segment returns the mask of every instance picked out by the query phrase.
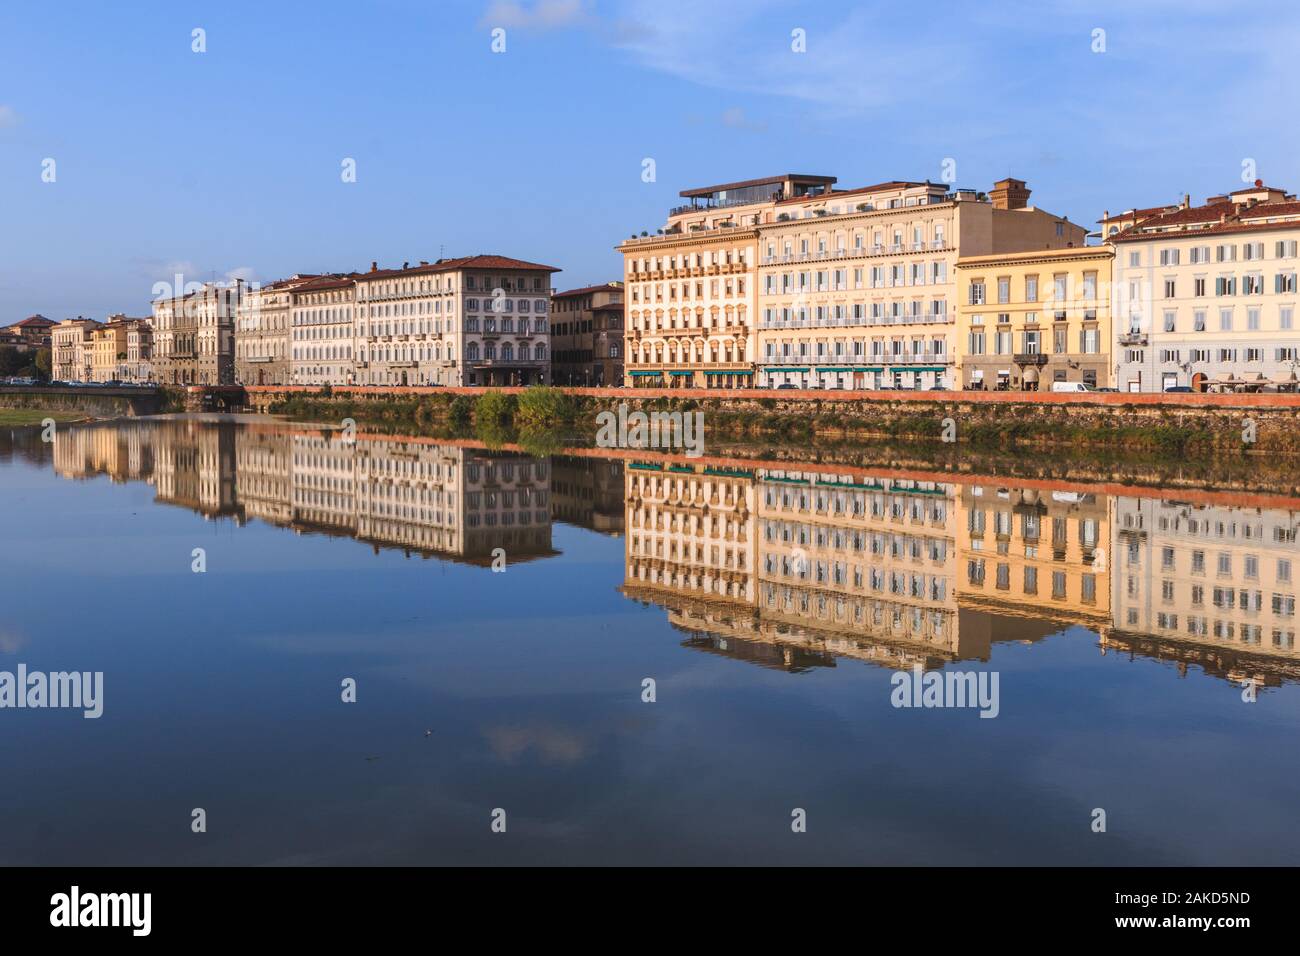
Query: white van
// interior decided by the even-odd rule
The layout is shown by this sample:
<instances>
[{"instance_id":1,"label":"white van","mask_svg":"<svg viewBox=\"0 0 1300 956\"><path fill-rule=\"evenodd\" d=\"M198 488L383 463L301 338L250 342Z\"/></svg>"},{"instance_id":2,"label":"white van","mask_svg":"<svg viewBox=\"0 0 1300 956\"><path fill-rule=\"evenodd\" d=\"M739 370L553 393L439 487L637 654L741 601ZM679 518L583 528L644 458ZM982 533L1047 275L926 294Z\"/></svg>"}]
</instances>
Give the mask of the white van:
<instances>
[{"instance_id":1,"label":"white van","mask_svg":"<svg viewBox=\"0 0 1300 956\"><path fill-rule=\"evenodd\" d=\"M1096 388L1085 383L1081 382L1064 382L1058 381L1052 383L1051 391L1055 393L1068 393L1095 392Z\"/></svg>"}]
</instances>

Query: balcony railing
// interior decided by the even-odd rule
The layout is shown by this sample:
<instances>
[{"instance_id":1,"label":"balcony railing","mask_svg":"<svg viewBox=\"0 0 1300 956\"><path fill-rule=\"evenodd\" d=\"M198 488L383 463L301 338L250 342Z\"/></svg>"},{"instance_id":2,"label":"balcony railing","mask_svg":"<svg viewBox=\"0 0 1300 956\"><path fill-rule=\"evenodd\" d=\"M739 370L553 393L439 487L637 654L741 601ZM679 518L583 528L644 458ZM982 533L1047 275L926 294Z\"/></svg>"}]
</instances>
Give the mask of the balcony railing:
<instances>
[{"instance_id":1,"label":"balcony railing","mask_svg":"<svg viewBox=\"0 0 1300 956\"><path fill-rule=\"evenodd\" d=\"M1049 356L1045 353L1033 352L1031 353L1016 353L1013 357L1015 364L1040 366L1046 364Z\"/></svg>"},{"instance_id":2,"label":"balcony railing","mask_svg":"<svg viewBox=\"0 0 1300 956\"><path fill-rule=\"evenodd\" d=\"M1120 346L1146 346L1148 343L1148 335L1144 332L1128 332L1130 333L1121 334L1118 338Z\"/></svg>"}]
</instances>

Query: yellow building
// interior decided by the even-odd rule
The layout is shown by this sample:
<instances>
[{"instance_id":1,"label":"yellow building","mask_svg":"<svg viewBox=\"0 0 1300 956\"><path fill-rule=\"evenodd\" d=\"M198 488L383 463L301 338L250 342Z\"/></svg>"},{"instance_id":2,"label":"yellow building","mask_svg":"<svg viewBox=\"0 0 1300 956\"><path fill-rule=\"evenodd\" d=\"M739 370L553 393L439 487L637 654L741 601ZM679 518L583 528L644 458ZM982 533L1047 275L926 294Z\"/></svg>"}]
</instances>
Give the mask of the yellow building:
<instances>
[{"instance_id":1,"label":"yellow building","mask_svg":"<svg viewBox=\"0 0 1300 956\"><path fill-rule=\"evenodd\" d=\"M1114 253L1110 245L964 257L956 261L959 292L957 336L961 388L996 390L1049 390L1052 382L1082 382L1095 387L1111 386L1112 329L1110 299Z\"/></svg>"},{"instance_id":2,"label":"yellow building","mask_svg":"<svg viewBox=\"0 0 1300 956\"><path fill-rule=\"evenodd\" d=\"M1051 621L1063 626L1079 624L1098 631L1109 626L1111 619L1109 556L1111 526L1110 499L1092 494L973 485L962 488L959 505L964 529L959 538L959 560L965 565L958 582L958 599L962 607L1008 616L1019 616Z\"/></svg>"}]
</instances>

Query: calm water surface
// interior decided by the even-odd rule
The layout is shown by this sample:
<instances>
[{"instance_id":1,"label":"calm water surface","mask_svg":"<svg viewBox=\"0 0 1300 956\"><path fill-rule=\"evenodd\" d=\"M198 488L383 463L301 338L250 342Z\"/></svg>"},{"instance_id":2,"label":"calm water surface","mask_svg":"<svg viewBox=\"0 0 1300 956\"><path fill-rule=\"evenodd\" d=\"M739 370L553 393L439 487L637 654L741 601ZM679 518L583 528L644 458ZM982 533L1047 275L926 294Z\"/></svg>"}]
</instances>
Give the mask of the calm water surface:
<instances>
[{"instance_id":1,"label":"calm water surface","mask_svg":"<svg viewBox=\"0 0 1300 956\"><path fill-rule=\"evenodd\" d=\"M925 483L885 473L726 467L578 456L544 459L426 440L361 435L354 444L304 426L218 424L177 419L63 428L51 446L26 429L0 431L0 669L104 671L104 716L90 721L74 710L0 710L1 864L945 863L1294 864L1300 855L1295 574L1298 511L1252 507L1231 496L1104 496L1081 486L1023 488L969 479ZM891 705L892 678L924 671L998 675L998 716L984 720L974 708L901 708ZM207 833L191 833L191 810L207 811ZM506 810L507 833L491 832L493 809ZM356 679L356 703L340 700L343 679ZM793 809L806 811L807 833L791 832ZM1106 810L1106 833L1092 832L1094 809ZM191 570L200 547L207 571Z\"/></svg>"}]
</instances>

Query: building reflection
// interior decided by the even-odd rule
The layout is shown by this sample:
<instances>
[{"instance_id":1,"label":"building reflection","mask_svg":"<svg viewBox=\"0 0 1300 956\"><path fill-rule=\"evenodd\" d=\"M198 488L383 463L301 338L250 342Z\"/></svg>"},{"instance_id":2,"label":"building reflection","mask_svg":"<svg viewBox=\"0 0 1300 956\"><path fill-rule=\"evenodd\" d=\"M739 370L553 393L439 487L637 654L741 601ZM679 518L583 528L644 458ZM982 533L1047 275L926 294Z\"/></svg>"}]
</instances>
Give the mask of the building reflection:
<instances>
[{"instance_id":1,"label":"building reflection","mask_svg":"<svg viewBox=\"0 0 1300 956\"><path fill-rule=\"evenodd\" d=\"M570 454L549 459L423 439L268 425L160 419L59 428L52 449L53 467L63 477L149 482L158 501L240 524L253 519L302 533L354 538L381 549L488 565L499 548L511 564L551 556L553 520L625 539L621 591L629 598L662 607L687 648L793 672L834 666L844 657L896 668L989 660L995 643L1038 641L1073 628L1096 634L1102 652L1156 657L1233 681L1273 685L1300 679L1295 633L1295 554L1300 512L1217 503L1224 495L1188 501L962 481L944 482L793 467L748 469ZM41 463L52 452L30 432L13 431L0 453Z\"/></svg>"},{"instance_id":2,"label":"building reflection","mask_svg":"<svg viewBox=\"0 0 1300 956\"><path fill-rule=\"evenodd\" d=\"M1116 560L1112 626L1103 633L1103 646L1131 653L1148 654L1177 661L1181 671L1191 664L1232 681L1273 685L1300 679L1300 660L1296 648L1294 565L1300 517L1297 512L1195 504L1183 501L1119 496L1115 498Z\"/></svg>"},{"instance_id":3,"label":"building reflection","mask_svg":"<svg viewBox=\"0 0 1300 956\"><path fill-rule=\"evenodd\" d=\"M154 485L158 502L186 507L209 518L229 518L240 524L253 519L305 533L354 538L379 549L397 548L409 553L489 565L498 548L512 564L557 554L551 545L550 462L544 459L389 436L360 436L351 441L340 432L177 419L60 429L53 448L55 472L70 479L106 475L115 481L144 481Z\"/></svg>"},{"instance_id":4,"label":"building reflection","mask_svg":"<svg viewBox=\"0 0 1300 956\"><path fill-rule=\"evenodd\" d=\"M1297 529L1297 513L1227 507L1194 507L1156 499L1127 499L1089 493L783 470L728 471L704 467L632 462L627 467L625 595L664 607L670 623L686 635L683 646L791 671L832 666L844 656L895 668L934 667L961 660L989 660L994 642L1034 642L1076 627L1097 633L1103 654L1117 650L1200 666L1218 677L1269 684L1300 678L1300 656L1296 656L1291 558Z\"/></svg>"}]
</instances>

